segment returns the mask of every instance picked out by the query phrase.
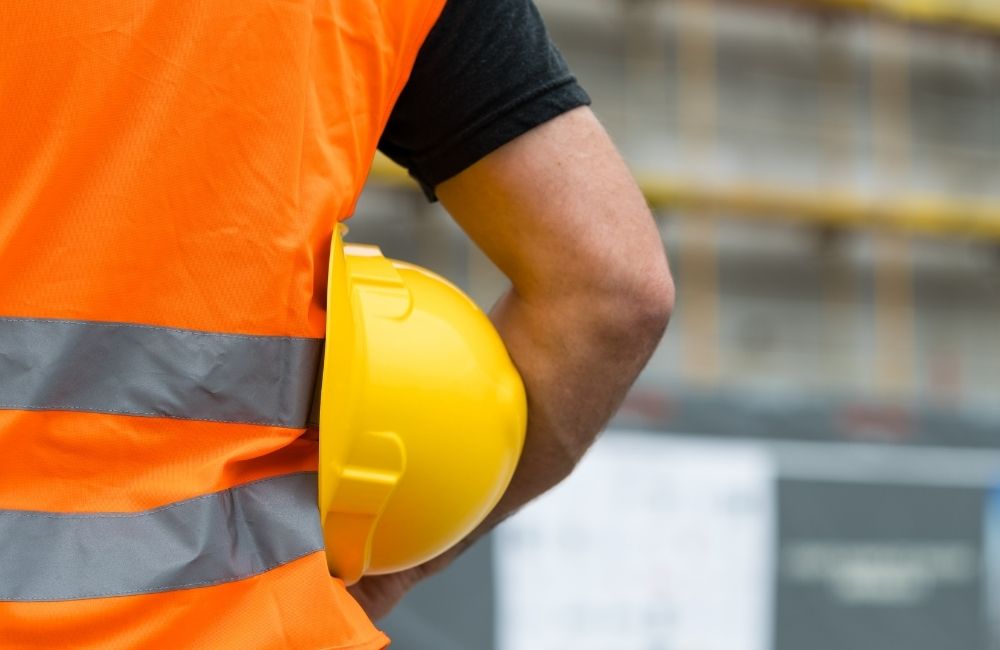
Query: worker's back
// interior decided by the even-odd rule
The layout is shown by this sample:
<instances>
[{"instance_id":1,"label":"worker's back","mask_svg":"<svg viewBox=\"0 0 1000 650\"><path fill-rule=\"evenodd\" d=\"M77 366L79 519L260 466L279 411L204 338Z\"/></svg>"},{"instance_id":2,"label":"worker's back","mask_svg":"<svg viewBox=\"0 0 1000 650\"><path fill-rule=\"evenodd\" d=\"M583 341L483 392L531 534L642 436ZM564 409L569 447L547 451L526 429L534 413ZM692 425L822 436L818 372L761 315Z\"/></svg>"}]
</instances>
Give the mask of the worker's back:
<instances>
[{"instance_id":1,"label":"worker's back","mask_svg":"<svg viewBox=\"0 0 1000 650\"><path fill-rule=\"evenodd\" d=\"M316 440L304 436L324 326L325 267L331 226L350 214L389 111L444 0L91 0L18 1L0 5L0 433L0 647L382 647L385 642L337 580L328 579L315 501Z\"/></svg>"}]
</instances>

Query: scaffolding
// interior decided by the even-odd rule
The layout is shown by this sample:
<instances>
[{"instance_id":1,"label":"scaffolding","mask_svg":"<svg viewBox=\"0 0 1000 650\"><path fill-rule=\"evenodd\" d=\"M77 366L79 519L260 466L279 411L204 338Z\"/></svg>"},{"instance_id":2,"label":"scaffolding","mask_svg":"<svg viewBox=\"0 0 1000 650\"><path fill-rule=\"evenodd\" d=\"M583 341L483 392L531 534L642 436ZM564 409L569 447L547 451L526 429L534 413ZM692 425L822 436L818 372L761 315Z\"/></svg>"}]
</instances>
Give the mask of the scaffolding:
<instances>
[{"instance_id":1,"label":"scaffolding","mask_svg":"<svg viewBox=\"0 0 1000 650\"><path fill-rule=\"evenodd\" d=\"M1000 242L1000 197L975 199L925 193L894 186L889 194L873 196L832 185L816 188L799 188L758 182L720 182L709 174L672 175L640 169L634 170L651 207L660 212L682 215L718 214L728 218L778 220L831 230L879 230L924 237L959 238ZM877 56L868 64L874 85L869 114L884 143L875 148L874 161L882 177L898 178L909 165L910 146L904 129L896 125L909 123L909 73L906 61L909 30L914 23L945 29L957 26L975 27L1000 36L1000 3L996 0L758 0L757 4L821 12L853 12L872 22L875 40L896 49L896 56ZM712 15L726 0L685 0L676 6L702 22L696 33L678 33L679 84L682 88L678 129L682 147L696 159L712 148L717 80L714 55L716 37L712 32ZM629 58L643 68L628 73L635 80L627 83L627 93L650 77L647 61L656 61L659 54L642 33L650 28L644 16L659 3L655 0L622 0L622 18L635 34L628 47L635 49ZM408 185L406 174L380 155L375 162L371 177L377 184ZM832 159L844 157L838 149L847 117L839 116L826 138L832 143L826 155ZM825 73L833 80L846 73L832 60ZM844 104L845 98L826 98L831 105Z\"/></svg>"},{"instance_id":2,"label":"scaffolding","mask_svg":"<svg viewBox=\"0 0 1000 650\"><path fill-rule=\"evenodd\" d=\"M725 314L721 295L720 236L726 229L722 221L770 221L814 232L825 242L835 233L862 233L872 246L871 276L866 276L843 257L843 247L820 245L824 350L822 372L846 378L863 371L870 396L891 403L919 394L922 374L914 264L917 239L978 241L992 247L1000 242L1000 190L989 186L988 167L982 167L986 193L962 195L948 183L933 192L912 179L926 144L921 138L922 65L938 51L919 49L926 43L973 43L1000 54L1000 1L945 2L941 0L757 0L764 21L788 13L811 34L814 18L817 38L807 68L818 94L808 103L816 130L808 142L818 161L817 176L800 181L769 178L752 167L740 169L748 175L718 173L716 156L732 136L733 112L725 96L733 65L744 66L728 49L734 26L747 18L747 3L728 0L622 0L615 4L594 3L588 11L621 21L614 29L627 36L606 46L620 57L621 82L604 86L605 101L621 97L615 133L630 154L629 144L663 143L682 164L650 169L633 160L635 174L651 208L673 230L673 263L684 283L684 302L673 327L685 344L676 351L678 375L685 385L712 389L727 382L733 365L723 351ZM851 356L837 353L840 335L858 321L859 288L867 283L871 291L870 352ZM376 185L417 189L404 171L380 155L373 164L372 179ZM863 159L864 183L852 182L853 166ZM864 47L845 48L847 38L861 32ZM576 12L574 5L551 1L552 11ZM984 64L1000 78L1000 57ZM652 139L653 129L667 129L670 139ZM779 114L774 118L777 128L786 127ZM990 165L1000 163L990 148Z\"/></svg>"}]
</instances>

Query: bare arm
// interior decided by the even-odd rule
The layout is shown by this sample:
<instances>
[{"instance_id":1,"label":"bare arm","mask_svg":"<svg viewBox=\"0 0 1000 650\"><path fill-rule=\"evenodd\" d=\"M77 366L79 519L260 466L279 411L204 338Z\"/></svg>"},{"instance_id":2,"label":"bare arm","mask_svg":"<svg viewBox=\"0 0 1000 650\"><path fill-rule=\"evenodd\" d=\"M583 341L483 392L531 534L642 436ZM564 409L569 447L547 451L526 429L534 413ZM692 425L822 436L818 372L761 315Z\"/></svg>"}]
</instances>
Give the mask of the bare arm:
<instances>
[{"instance_id":1,"label":"bare arm","mask_svg":"<svg viewBox=\"0 0 1000 650\"><path fill-rule=\"evenodd\" d=\"M461 551L513 512L567 476L612 415L661 338L673 305L673 285L659 236L640 191L600 124L588 109L580 107L521 136L436 188L442 203L473 240L512 282L512 288L497 304L491 316L525 382L529 404L528 433L522 457L510 487L488 519L458 547L415 571L364 580L351 590L373 618L385 614L415 581L448 565Z\"/></svg>"},{"instance_id":2,"label":"bare arm","mask_svg":"<svg viewBox=\"0 0 1000 650\"><path fill-rule=\"evenodd\" d=\"M494 309L492 317L526 383L529 399L529 430L525 451L515 479L490 521L491 525L565 477L608 421L660 339L673 305L673 287L659 236L642 195L599 123L589 110L582 107L528 133L437 188L443 204L476 243L512 281L513 288Z\"/></svg>"}]
</instances>

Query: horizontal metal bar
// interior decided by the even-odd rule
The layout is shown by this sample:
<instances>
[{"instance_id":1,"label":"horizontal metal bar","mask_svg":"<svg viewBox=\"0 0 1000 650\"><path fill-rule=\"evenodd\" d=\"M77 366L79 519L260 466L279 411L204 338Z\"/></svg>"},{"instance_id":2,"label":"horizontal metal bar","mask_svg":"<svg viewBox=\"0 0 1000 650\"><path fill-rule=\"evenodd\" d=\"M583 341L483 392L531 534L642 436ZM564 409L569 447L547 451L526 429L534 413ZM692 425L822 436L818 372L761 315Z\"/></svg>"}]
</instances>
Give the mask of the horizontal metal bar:
<instances>
[{"instance_id":1,"label":"horizontal metal bar","mask_svg":"<svg viewBox=\"0 0 1000 650\"><path fill-rule=\"evenodd\" d=\"M802 190L750 184L718 184L700 183L659 175L638 173L639 184L650 205L656 210L677 210L680 215L708 212L728 217L767 220L778 220L848 230L879 228L939 238L970 238L1000 242L1000 201L965 201L943 197L913 195L881 200L860 196L846 191ZM376 182L393 186L417 187L402 169L380 156L373 166L371 178Z\"/></svg>"}]
</instances>

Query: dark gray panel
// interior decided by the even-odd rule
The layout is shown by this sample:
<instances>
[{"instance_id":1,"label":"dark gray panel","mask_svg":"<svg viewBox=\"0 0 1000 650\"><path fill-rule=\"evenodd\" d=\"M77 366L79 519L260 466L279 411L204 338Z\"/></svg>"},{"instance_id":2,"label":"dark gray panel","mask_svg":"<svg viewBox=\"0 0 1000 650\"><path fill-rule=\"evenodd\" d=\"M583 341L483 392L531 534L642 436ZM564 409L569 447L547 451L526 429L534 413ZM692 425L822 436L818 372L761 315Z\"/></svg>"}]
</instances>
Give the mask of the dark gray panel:
<instances>
[{"instance_id":1,"label":"dark gray panel","mask_svg":"<svg viewBox=\"0 0 1000 650\"><path fill-rule=\"evenodd\" d=\"M864 398L851 399L729 390L706 390L677 386L664 387L654 379L642 378L630 393L614 421L616 428L669 431L727 437L772 440L870 442L976 448L1000 448L1000 412L955 411L918 403L892 404Z\"/></svg>"},{"instance_id":2,"label":"dark gray panel","mask_svg":"<svg viewBox=\"0 0 1000 650\"><path fill-rule=\"evenodd\" d=\"M984 650L987 646L982 597L982 517L985 491L967 488L833 483L783 480L779 490L779 548L776 605L776 650Z\"/></svg>"}]
</instances>

